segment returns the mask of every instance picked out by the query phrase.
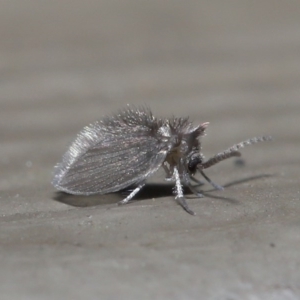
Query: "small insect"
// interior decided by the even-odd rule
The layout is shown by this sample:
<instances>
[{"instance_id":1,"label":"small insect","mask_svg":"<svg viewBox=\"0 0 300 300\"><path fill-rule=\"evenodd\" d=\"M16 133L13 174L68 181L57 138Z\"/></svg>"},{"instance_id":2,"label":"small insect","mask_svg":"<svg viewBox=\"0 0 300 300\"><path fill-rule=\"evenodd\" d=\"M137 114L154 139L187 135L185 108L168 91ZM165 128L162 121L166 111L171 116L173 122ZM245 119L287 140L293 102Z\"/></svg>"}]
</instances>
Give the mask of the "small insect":
<instances>
[{"instance_id":1,"label":"small insect","mask_svg":"<svg viewBox=\"0 0 300 300\"><path fill-rule=\"evenodd\" d=\"M199 197L204 197L191 182L201 184L202 182L193 176L198 172L217 190L223 190L223 187L215 183L205 174L204 170L228 158L241 155L239 149L255 143L270 140L270 136L256 137L234 145L226 150L206 160L201 152L201 145L200 138L204 135L209 122L195 125L186 118L173 117L169 119L157 119L148 108L127 107L127 108L112 116L85 127L79 134L69 149L64 155L61 162L55 167L54 176L52 183L56 189L72 194L79 195L104 194L119 191L130 187L134 187L128 196L118 203L126 204L140 191L145 184L146 179L154 173L162 166L166 173L166 180L175 182L174 192L176 196L175 198L185 211L193 215L195 214L188 206L183 193L183 186L187 187Z\"/></svg>"}]
</instances>

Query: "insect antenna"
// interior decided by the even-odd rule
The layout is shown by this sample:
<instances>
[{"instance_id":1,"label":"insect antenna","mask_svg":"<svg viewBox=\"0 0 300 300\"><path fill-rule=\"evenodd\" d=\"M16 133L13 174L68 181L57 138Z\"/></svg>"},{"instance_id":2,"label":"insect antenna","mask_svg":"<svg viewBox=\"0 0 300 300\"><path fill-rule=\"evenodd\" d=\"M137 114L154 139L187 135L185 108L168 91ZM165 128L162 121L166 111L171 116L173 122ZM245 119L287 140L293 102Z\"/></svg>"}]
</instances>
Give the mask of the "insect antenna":
<instances>
[{"instance_id":1,"label":"insect antenna","mask_svg":"<svg viewBox=\"0 0 300 300\"><path fill-rule=\"evenodd\" d=\"M272 140L272 136L263 136L261 137L255 137L242 142L234 145L224 151L217 154L205 162L198 166L199 171L201 172L201 170L206 169L222 161L231 157L237 156L241 156L241 154L238 150L246 146L254 144L260 142ZM202 174L204 178L206 177Z\"/></svg>"}]
</instances>

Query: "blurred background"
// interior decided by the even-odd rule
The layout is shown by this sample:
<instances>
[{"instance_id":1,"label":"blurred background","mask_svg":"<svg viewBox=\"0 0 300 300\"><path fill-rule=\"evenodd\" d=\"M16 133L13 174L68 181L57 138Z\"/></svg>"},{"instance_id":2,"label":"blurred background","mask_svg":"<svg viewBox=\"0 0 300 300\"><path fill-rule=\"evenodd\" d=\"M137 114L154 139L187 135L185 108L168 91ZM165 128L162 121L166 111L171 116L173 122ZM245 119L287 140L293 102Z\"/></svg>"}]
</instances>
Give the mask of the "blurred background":
<instances>
[{"instance_id":1,"label":"blurred background","mask_svg":"<svg viewBox=\"0 0 300 300\"><path fill-rule=\"evenodd\" d=\"M285 235L291 237L286 243L290 250L299 245L299 219L295 216L299 210L299 171L300 55L300 1L252 1L230 0L204 1L72 0L48 1L26 0L3 0L0 4L0 154L1 228L0 241L3 257L15 256L4 264L0 276L6 299L17 299L22 293L24 299L41 299L54 292L41 278L36 291L25 275L15 278L14 271L22 256L32 263L24 267L24 274L35 274L51 283L53 273L44 270L42 260L55 259L42 251L32 256L36 245L47 245L56 253L58 245L48 241L58 241L91 245L94 239L100 238L97 232L92 232L82 241L74 231L73 223L87 215L84 210L76 210L53 200L54 189L50 185L52 169L82 127L130 104L149 106L158 117L189 116L195 123L210 122L203 146L207 157L237 142L253 136L271 134L276 138L273 144L254 146L245 153L247 168L237 172L231 161L217 167L210 173L215 181L221 184L227 184L243 175L277 174L266 181L248 183L251 192L243 194L243 185L225 195L250 197L254 192L257 201L245 200L254 212L267 210L275 219L274 224L288 223L293 214L292 229L288 224L278 239ZM299 263L299 257L292 251L293 261L283 263L287 266L280 279L270 274L268 289L247 273L243 278L245 286L238 285L240 277L233 272L231 276L211 266L201 265L200 269L189 272L185 260L172 261L168 266L172 270L179 264L189 274L196 274L201 283L190 283L190 276L181 275L183 287L191 287L187 293L171 293L173 299L195 299L200 289L208 299L226 294L231 299L248 299L246 295L257 292L255 299L297 299L299 284L299 270L290 271ZM169 209L185 220L186 216L174 203L170 194L169 201L156 203L156 209ZM141 222L149 222L148 230L135 235L132 243L138 243L141 235L150 239L153 223L152 216L145 211ZM60 289L66 299L77 299L81 294L71 294L63 280L65 273L61 269ZM168 294L175 281L167 282L157 295L150 286L145 287L151 297ZM174 236L182 229L166 225L163 218L156 231L168 228ZM203 229L201 222L189 220L182 230L193 228ZM139 300L143 291L133 293L123 287L123 295ZM99 295L97 283L84 285L91 295ZM223 270L233 267L237 261L228 254ZM203 203L193 199L192 204L200 216L203 211ZM113 244L112 235L103 234L101 244ZM133 212L123 208L115 208L118 215L120 209L126 220ZM137 273L156 277L159 273L137 269ZM277 269L281 269L283 251L275 260ZM112 222L111 227L118 232L129 229L124 225L120 228ZM271 271L263 263L263 257L255 267ZM202 284L206 275L211 279L219 278L213 283ZM101 274L90 265L84 271L91 271L101 278ZM60 232L52 223L54 218L65 231ZM212 229L219 220L214 217L208 221ZM213 240L212 249L222 249L218 241ZM120 217L111 211L107 221ZM263 223L267 215L253 215ZM234 215L219 217L237 222ZM245 248L240 257L248 257L249 251ZM157 236L156 240L167 243L166 238ZM207 255L206 261L213 261L216 257ZM132 204L140 209L146 204ZM14 280L20 285L17 290L14 286ZM262 236L254 241L268 240ZM63 213L66 224L59 218ZM283 210L287 219L281 220ZM102 295L108 295L112 291L106 290ZM235 214L247 210L248 205ZM70 274L70 282L77 282ZM187 251L191 258L196 253ZM209 198L206 209L212 204ZM124 283L133 284L129 278ZM67 248L65 254L74 251Z\"/></svg>"}]
</instances>

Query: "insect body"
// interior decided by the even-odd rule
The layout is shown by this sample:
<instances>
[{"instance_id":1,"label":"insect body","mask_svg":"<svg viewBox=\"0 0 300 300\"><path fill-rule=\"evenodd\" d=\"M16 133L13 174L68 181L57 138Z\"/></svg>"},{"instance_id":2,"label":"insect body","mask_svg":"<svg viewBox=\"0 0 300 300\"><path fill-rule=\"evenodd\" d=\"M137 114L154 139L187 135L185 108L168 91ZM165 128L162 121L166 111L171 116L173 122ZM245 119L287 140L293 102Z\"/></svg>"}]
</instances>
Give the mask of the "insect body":
<instances>
[{"instance_id":1,"label":"insect body","mask_svg":"<svg viewBox=\"0 0 300 300\"><path fill-rule=\"evenodd\" d=\"M235 145L205 161L201 151L200 137L204 135L205 130L209 123L203 123L199 125L194 125L186 118L157 119L148 108L134 108L130 107L112 117L107 117L102 120L84 128L78 135L76 139L64 155L61 163L56 166L52 183L58 190L78 195L105 194L122 190L129 187L134 186L134 188L128 196L118 204L124 204L129 202L145 184L146 179L154 173L162 166L166 173L166 179L175 182L176 201L189 213L194 214L189 208L184 197L182 185L189 187L197 196L202 197L191 181L200 182L194 176L197 171L216 189L224 189L207 178L203 170L227 158L241 155L239 149L247 145L272 139L267 136L253 138Z\"/></svg>"}]
</instances>

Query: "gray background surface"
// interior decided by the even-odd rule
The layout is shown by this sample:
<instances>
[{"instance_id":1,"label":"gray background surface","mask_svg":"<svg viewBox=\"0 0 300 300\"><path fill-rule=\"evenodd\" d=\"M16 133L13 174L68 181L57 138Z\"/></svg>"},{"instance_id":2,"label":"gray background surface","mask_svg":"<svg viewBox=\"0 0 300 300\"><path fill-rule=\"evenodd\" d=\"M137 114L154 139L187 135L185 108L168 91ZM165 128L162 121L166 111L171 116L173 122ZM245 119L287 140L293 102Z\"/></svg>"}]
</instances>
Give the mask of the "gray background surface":
<instances>
[{"instance_id":1,"label":"gray background surface","mask_svg":"<svg viewBox=\"0 0 300 300\"><path fill-rule=\"evenodd\" d=\"M25 299L224 299L300 299L300 190L299 186L300 42L300 1L165 1L109 0L11 1L0 2L0 167L0 300ZM244 166L236 164L234 159L211 168L207 173L213 180L227 187L223 192L213 191L209 185L202 186L206 197L198 200L190 194L187 201L198 216L191 217L175 203L171 186L165 185L161 171L155 175L137 201L122 207L114 205L121 195L90 197L58 197L50 183L52 169L82 127L125 106L128 103L149 105L158 116L189 116L196 123L209 121L210 125L203 140L203 152L208 157L238 141L257 135L270 134L276 138L273 142L253 146L243 150Z\"/></svg>"}]
</instances>

